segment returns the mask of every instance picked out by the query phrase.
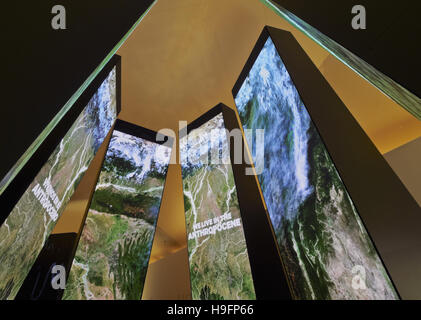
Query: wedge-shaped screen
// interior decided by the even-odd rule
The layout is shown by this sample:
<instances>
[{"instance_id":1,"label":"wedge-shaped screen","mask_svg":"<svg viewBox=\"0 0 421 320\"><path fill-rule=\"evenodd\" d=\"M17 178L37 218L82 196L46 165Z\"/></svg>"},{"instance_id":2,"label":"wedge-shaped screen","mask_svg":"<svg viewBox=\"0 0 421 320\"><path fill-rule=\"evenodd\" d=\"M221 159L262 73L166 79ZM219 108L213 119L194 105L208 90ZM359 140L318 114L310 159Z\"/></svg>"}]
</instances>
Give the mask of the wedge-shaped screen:
<instances>
[{"instance_id":1,"label":"wedge-shaped screen","mask_svg":"<svg viewBox=\"0 0 421 320\"><path fill-rule=\"evenodd\" d=\"M270 36L266 41L235 97L235 101L244 129L265 129L264 155L265 161L263 172L258 177L279 246L280 252L289 280L290 287L295 297L301 299L394 299L398 297L384 267L334 164L282 60L277 51Z\"/></svg>"},{"instance_id":2,"label":"wedge-shaped screen","mask_svg":"<svg viewBox=\"0 0 421 320\"><path fill-rule=\"evenodd\" d=\"M99 299L118 300L122 299L139 300L141 297L164 186L170 158L171 148L128 133L123 132L118 128L119 120L113 133L103 164L78 245L66 286L63 299Z\"/></svg>"},{"instance_id":3,"label":"wedge-shaped screen","mask_svg":"<svg viewBox=\"0 0 421 320\"><path fill-rule=\"evenodd\" d=\"M188 248L191 280L192 298L206 300L245 299L255 299L255 294L248 253L240 212L233 172L230 162L229 150L222 112L179 139L180 143L186 224L188 237Z\"/></svg>"},{"instance_id":4,"label":"wedge-shaped screen","mask_svg":"<svg viewBox=\"0 0 421 320\"><path fill-rule=\"evenodd\" d=\"M21 286L42 248L44 244L94 156L111 128L117 116L117 67L114 66L76 119L29 186L18 201L0 228L0 299L13 299Z\"/></svg>"}]
</instances>

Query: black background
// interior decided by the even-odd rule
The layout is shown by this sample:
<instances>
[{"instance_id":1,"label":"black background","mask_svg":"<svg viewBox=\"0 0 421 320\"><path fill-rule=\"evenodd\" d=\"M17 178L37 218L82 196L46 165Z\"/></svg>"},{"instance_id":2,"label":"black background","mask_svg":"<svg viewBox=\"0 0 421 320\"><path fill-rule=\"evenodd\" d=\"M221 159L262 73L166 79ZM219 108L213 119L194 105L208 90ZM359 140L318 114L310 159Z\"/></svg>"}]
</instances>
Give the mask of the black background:
<instances>
[{"instance_id":1,"label":"black background","mask_svg":"<svg viewBox=\"0 0 421 320\"><path fill-rule=\"evenodd\" d=\"M0 180L6 174L64 105L152 3L154 0L64 0L56 1L46 0L40 1L24 0L22 1L3 1L1 4L2 64L1 106L0 145L1 154L0 161ZM66 9L66 30L52 30L51 21L54 16L51 12L52 7L57 4L63 5Z\"/></svg>"},{"instance_id":2,"label":"black background","mask_svg":"<svg viewBox=\"0 0 421 320\"><path fill-rule=\"evenodd\" d=\"M363 315L367 317L379 318L379 311L396 316L401 316L405 313L409 314L411 309L414 315L419 309L419 303L410 301L391 302L379 301L253 301L249 302L227 301L144 301L115 301L111 302L103 301L91 301L87 303L83 301L18 301L0 301L2 310L8 309L17 315L27 316L29 309L32 316L37 315L43 316L52 314L59 318L64 314L69 317L80 317L81 313L98 318L104 316L118 319L122 317L122 313L131 314L153 315L154 319L184 320L189 319L219 319L223 320L230 319L240 320L253 319L275 319L280 313L298 318L320 316L327 319L337 319L340 314L346 313L350 319L359 319ZM230 314L212 314L212 308L216 309L226 305L248 306L252 305L254 311L252 315ZM192 315L168 315L168 310L175 307L202 307L199 317Z\"/></svg>"},{"instance_id":3,"label":"black background","mask_svg":"<svg viewBox=\"0 0 421 320\"><path fill-rule=\"evenodd\" d=\"M421 97L421 89L419 73L421 69L421 25L420 21L421 7L421 2L413 0L324 0L270 0L280 5L355 54L388 76L419 97ZM367 18L367 30L354 30L350 24L354 15L350 12L354 5L362 5L366 8Z\"/></svg>"}]
</instances>

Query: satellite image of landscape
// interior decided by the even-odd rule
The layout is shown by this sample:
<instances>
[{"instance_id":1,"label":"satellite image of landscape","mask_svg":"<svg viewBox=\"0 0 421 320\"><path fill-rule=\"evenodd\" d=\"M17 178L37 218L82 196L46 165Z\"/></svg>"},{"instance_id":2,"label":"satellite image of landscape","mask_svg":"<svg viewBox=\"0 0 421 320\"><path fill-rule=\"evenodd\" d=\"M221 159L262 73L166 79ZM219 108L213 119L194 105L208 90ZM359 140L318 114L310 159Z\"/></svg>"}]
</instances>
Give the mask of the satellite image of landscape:
<instances>
[{"instance_id":1,"label":"satellite image of landscape","mask_svg":"<svg viewBox=\"0 0 421 320\"><path fill-rule=\"evenodd\" d=\"M229 162L229 153L222 114L220 114L180 139L184 200L187 232L192 294L193 300L217 300L256 299L246 243L241 218L232 168ZM219 159L219 164L212 161L208 158Z\"/></svg>"},{"instance_id":2,"label":"satellite image of landscape","mask_svg":"<svg viewBox=\"0 0 421 320\"><path fill-rule=\"evenodd\" d=\"M163 191L170 158L171 148L161 145L118 131L114 130L104 161L88 213L65 289L63 299L70 300L140 300L141 298Z\"/></svg>"},{"instance_id":3,"label":"satellite image of landscape","mask_svg":"<svg viewBox=\"0 0 421 320\"><path fill-rule=\"evenodd\" d=\"M264 159L265 163L263 172L258 178L275 232L291 289L295 298L300 299L398 299L397 294L344 185L295 87L285 66L277 52L272 41L269 37L237 94L235 100L244 129L265 129Z\"/></svg>"},{"instance_id":4,"label":"satellite image of landscape","mask_svg":"<svg viewBox=\"0 0 421 320\"><path fill-rule=\"evenodd\" d=\"M18 202L0 228L0 299L13 299L16 295L62 212L88 167L95 154L111 128L116 118L116 70L114 67L64 137Z\"/></svg>"}]
</instances>

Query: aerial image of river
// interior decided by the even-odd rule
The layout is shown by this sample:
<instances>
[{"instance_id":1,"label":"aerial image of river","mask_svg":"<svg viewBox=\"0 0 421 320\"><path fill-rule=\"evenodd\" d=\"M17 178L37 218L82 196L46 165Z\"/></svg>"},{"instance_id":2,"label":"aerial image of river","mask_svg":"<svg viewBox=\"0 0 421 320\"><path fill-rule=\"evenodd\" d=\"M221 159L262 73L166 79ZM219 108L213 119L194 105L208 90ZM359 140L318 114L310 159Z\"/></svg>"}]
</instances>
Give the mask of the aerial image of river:
<instances>
[{"instance_id":1,"label":"aerial image of river","mask_svg":"<svg viewBox=\"0 0 421 320\"><path fill-rule=\"evenodd\" d=\"M295 87L293 82L270 37L269 37L254 63L235 98L235 102L244 129L265 129L264 170L258 177L278 243L292 293L296 299L396 299L398 296L332 160Z\"/></svg>"},{"instance_id":2,"label":"aerial image of river","mask_svg":"<svg viewBox=\"0 0 421 320\"><path fill-rule=\"evenodd\" d=\"M171 153L172 149L119 131L114 130L104 161L77 249L64 294L62 299L69 300L141 300L154 234Z\"/></svg>"},{"instance_id":3,"label":"aerial image of river","mask_svg":"<svg viewBox=\"0 0 421 320\"><path fill-rule=\"evenodd\" d=\"M116 68L114 67L95 93L72 126L55 149L33 181L24 193L3 224L0 228L0 299L13 299L21 286L59 218L88 167L112 126L117 116L116 83Z\"/></svg>"},{"instance_id":4,"label":"aerial image of river","mask_svg":"<svg viewBox=\"0 0 421 320\"><path fill-rule=\"evenodd\" d=\"M185 211L188 237L188 247L192 293L193 300L226 300L255 299L254 287L240 212L232 168L229 159L229 153L223 117L219 114L201 126L180 139L180 143Z\"/></svg>"}]
</instances>

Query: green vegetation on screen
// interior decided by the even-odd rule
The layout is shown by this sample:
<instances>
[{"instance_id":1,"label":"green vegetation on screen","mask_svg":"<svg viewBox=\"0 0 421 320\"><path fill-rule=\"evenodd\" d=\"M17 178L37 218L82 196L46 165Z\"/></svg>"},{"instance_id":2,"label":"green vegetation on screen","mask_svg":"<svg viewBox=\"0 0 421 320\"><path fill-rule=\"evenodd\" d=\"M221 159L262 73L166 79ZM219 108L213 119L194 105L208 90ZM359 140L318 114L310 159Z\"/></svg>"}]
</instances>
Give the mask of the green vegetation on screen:
<instances>
[{"instance_id":1,"label":"green vegetation on screen","mask_svg":"<svg viewBox=\"0 0 421 320\"><path fill-rule=\"evenodd\" d=\"M243 128L252 130L265 129L264 168L258 178L276 236L292 293L297 299L396 299L398 296L333 162L295 87L286 67L277 52L272 41L269 37L235 98Z\"/></svg>"},{"instance_id":2,"label":"green vegetation on screen","mask_svg":"<svg viewBox=\"0 0 421 320\"><path fill-rule=\"evenodd\" d=\"M113 68L54 151L28 188L24 193L0 228L0 299L14 299L53 228L66 206L78 184L82 178L95 154L111 128L116 118L116 68Z\"/></svg>"},{"instance_id":3,"label":"green vegetation on screen","mask_svg":"<svg viewBox=\"0 0 421 320\"><path fill-rule=\"evenodd\" d=\"M228 158L229 152L226 139L222 114L219 114L180 140L180 146L182 153L182 168L185 212L188 237L188 248L191 280L192 296L195 300L226 300L233 299L237 300L256 299L246 243L243 229L235 184L231 164L221 161ZM208 156L211 152L221 155L219 164L207 163ZM210 143L208 134L213 130L218 130L219 137L215 143ZM209 148L203 147L210 144ZM197 161L192 159L197 156Z\"/></svg>"},{"instance_id":4,"label":"green vegetation on screen","mask_svg":"<svg viewBox=\"0 0 421 320\"><path fill-rule=\"evenodd\" d=\"M160 206L171 149L167 147L115 130L110 142L91 203L75 256L64 294L63 299L70 300L98 299L117 300L137 300L141 299L155 228Z\"/></svg>"}]
</instances>

